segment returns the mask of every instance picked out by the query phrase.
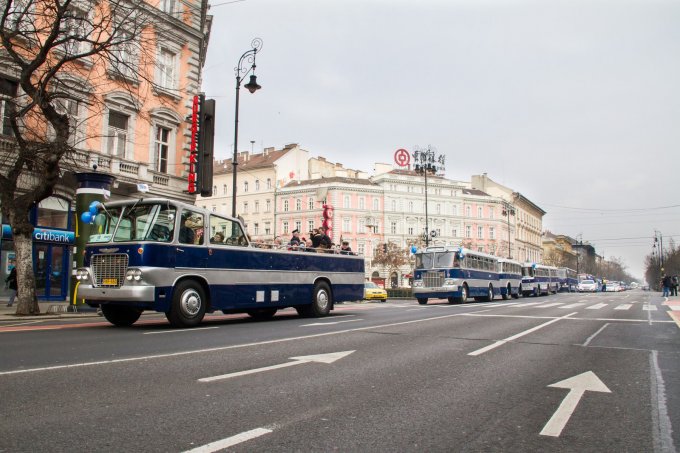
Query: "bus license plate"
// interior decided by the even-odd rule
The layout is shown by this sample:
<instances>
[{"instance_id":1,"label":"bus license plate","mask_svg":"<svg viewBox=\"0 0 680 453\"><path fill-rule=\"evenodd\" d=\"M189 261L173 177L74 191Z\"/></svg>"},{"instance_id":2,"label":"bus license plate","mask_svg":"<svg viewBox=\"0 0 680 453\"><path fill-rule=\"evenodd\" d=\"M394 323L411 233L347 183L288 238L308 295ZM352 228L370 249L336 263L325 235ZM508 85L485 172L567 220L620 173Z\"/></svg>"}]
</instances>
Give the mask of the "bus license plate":
<instances>
[{"instance_id":1,"label":"bus license plate","mask_svg":"<svg viewBox=\"0 0 680 453\"><path fill-rule=\"evenodd\" d=\"M117 286L118 282L118 279L116 278L104 278L102 282L103 285L116 286Z\"/></svg>"}]
</instances>

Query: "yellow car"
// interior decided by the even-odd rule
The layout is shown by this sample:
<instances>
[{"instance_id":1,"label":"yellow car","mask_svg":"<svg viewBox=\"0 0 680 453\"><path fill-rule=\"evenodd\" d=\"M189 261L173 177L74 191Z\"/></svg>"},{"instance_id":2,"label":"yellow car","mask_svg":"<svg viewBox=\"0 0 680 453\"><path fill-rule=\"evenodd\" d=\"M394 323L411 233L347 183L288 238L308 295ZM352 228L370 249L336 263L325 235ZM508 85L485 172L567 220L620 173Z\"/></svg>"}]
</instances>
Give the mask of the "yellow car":
<instances>
[{"instance_id":1,"label":"yellow car","mask_svg":"<svg viewBox=\"0 0 680 453\"><path fill-rule=\"evenodd\" d=\"M387 300L387 292L383 289L379 287L373 282L366 282L365 285L364 296L364 300L380 300L384 302Z\"/></svg>"}]
</instances>

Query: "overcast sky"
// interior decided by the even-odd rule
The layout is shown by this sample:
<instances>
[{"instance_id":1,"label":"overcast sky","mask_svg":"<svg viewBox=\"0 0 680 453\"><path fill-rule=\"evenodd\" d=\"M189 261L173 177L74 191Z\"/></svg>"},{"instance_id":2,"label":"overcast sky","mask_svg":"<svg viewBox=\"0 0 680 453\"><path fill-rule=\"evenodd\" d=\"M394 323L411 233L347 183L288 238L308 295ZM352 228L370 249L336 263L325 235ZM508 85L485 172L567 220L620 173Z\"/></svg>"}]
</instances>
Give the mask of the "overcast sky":
<instances>
[{"instance_id":1,"label":"overcast sky","mask_svg":"<svg viewBox=\"0 0 680 453\"><path fill-rule=\"evenodd\" d=\"M543 1L495 0L246 0L242 1L214 0L210 12L214 17L202 89L217 102L216 158L229 158L233 151L236 63L256 36L265 42L257 57L257 77L263 89L252 95L242 88L240 103L239 151L297 143L313 155L371 173L375 162L391 162L397 148L433 147L446 157L446 177L469 181L471 175L486 172L493 179L517 190L547 211L544 228L592 242L601 256L622 258L632 274L642 278L644 257L651 252L655 229L663 234L665 245L672 238L680 242L680 5L678 0L557 0Z\"/></svg>"}]
</instances>

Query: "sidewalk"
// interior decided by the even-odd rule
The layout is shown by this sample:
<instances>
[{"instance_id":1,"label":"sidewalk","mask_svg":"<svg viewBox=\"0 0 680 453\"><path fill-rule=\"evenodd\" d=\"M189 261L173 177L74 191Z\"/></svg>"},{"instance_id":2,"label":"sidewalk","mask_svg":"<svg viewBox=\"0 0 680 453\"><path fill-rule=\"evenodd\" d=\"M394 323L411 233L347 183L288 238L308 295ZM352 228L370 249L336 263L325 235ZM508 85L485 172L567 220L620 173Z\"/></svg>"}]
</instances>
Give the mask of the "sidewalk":
<instances>
[{"instance_id":1,"label":"sidewalk","mask_svg":"<svg viewBox=\"0 0 680 453\"><path fill-rule=\"evenodd\" d=\"M95 309L86 305L75 307L64 301L39 301L40 314L33 316L22 316L16 315L17 304L16 300L12 307L7 307L8 298L0 298L0 321L34 319L48 319L90 317L99 317Z\"/></svg>"}]
</instances>

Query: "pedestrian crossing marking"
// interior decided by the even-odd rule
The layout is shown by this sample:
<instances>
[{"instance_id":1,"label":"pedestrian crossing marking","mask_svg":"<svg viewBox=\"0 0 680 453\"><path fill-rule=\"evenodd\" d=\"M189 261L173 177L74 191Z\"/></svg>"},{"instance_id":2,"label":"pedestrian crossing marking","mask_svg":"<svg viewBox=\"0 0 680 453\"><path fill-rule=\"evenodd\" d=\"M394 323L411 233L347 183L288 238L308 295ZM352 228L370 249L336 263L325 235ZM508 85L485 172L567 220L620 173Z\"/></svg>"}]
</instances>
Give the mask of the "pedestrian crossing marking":
<instances>
[{"instance_id":1,"label":"pedestrian crossing marking","mask_svg":"<svg viewBox=\"0 0 680 453\"><path fill-rule=\"evenodd\" d=\"M573 303L571 304L565 305L558 308L566 309L564 308L574 308L579 307L586 304L582 303Z\"/></svg>"},{"instance_id":2,"label":"pedestrian crossing marking","mask_svg":"<svg viewBox=\"0 0 680 453\"><path fill-rule=\"evenodd\" d=\"M616 307L615 306L615 310L629 310L632 305L630 304L622 304Z\"/></svg>"},{"instance_id":3,"label":"pedestrian crossing marking","mask_svg":"<svg viewBox=\"0 0 680 453\"><path fill-rule=\"evenodd\" d=\"M529 303L513 304L515 308L522 308L524 307L536 305L541 303L543 302L531 302Z\"/></svg>"},{"instance_id":4,"label":"pedestrian crossing marking","mask_svg":"<svg viewBox=\"0 0 680 453\"><path fill-rule=\"evenodd\" d=\"M541 305L540 305L536 308L544 308L556 306L563 305L563 303L561 302L558 302L554 303L548 303Z\"/></svg>"},{"instance_id":5,"label":"pedestrian crossing marking","mask_svg":"<svg viewBox=\"0 0 680 453\"><path fill-rule=\"evenodd\" d=\"M646 305L642 307L643 312L644 311L657 311L657 307L654 305Z\"/></svg>"},{"instance_id":6,"label":"pedestrian crossing marking","mask_svg":"<svg viewBox=\"0 0 680 453\"><path fill-rule=\"evenodd\" d=\"M585 308L587 309L599 309L607 306L609 304L603 303L599 303L588 307Z\"/></svg>"}]
</instances>

